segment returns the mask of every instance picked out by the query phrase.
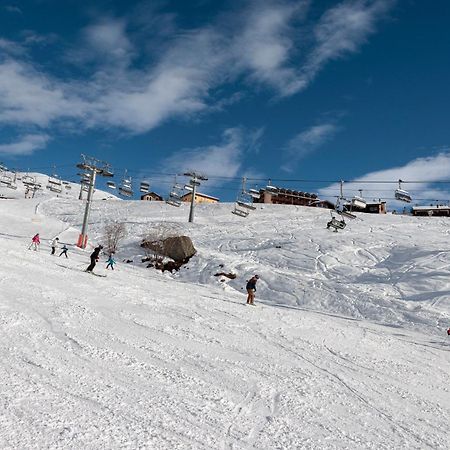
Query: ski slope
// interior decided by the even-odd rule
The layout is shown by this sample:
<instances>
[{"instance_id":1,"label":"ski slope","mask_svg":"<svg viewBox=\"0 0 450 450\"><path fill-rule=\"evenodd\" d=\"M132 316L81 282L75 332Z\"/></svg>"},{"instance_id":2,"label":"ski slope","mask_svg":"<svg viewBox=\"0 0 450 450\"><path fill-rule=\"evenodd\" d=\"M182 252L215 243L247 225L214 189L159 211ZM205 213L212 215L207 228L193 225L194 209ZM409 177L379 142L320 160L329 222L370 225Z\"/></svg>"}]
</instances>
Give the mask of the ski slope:
<instances>
[{"instance_id":1,"label":"ski slope","mask_svg":"<svg viewBox=\"0 0 450 450\"><path fill-rule=\"evenodd\" d=\"M89 228L90 244L100 243L104 225L114 220L127 223L128 236L117 256L117 270L106 272L104 258L95 269L106 279L84 273L91 251L70 247L68 259L50 256L49 240L55 236L72 245L78 237L84 204L74 199L48 197L30 200L0 200L0 331L0 372L1 382L0 448L104 449L341 449L448 448L447 431L450 420L450 340L443 331L450 325L448 220L443 219L361 215L342 232L333 233L324 228L330 213L318 209L262 205L245 220L232 215L227 204L198 206L194 225L187 223L188 207L174 208L157 202L94 201ZM139 242L147 233L163 224L191 237L198 252L188 265L173 275L144 268ZM260 276L255 307L245 306L244 281L257 272ZM43 242L39 252L26 250L32 235L39 231ZM235 281L213 275L221 271L237 273Z\"/></svg>"}]
</instances>

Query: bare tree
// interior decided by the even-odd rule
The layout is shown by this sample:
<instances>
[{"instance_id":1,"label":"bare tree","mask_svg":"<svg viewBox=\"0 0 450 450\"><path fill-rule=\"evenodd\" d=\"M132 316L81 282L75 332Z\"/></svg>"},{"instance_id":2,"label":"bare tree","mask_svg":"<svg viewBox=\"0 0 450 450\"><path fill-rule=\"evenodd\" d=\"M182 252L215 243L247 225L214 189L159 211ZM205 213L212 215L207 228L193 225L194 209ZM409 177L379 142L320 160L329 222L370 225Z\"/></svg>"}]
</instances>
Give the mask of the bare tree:
<instances>
[{"instance_id":1,"label":"bare tree","mask_svg":"<svg viewBox=\"0 0 450 450\"><path fill-rule=\"evenodd\" d=\"M106 253L110 254L116 252L119 247L120 242L126 237L127 233L126 227L125 223L121 222L116 222L105 225L104 234L103 240Z\"/></svg>"}]
</instances>

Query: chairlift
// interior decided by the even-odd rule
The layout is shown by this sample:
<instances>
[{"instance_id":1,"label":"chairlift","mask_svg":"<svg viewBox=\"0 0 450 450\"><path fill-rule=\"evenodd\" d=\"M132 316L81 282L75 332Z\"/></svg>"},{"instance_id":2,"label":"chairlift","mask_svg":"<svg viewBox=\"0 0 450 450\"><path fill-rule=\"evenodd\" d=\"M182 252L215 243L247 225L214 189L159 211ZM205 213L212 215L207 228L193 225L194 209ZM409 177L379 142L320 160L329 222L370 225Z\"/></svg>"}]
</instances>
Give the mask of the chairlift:
<instances>
[{"instance_id":1,"label":"chairlift","mask_svg":"<svg viewBox=\"0 0 450 450\"><path fill-rule=\"evenodd\" d=\"M12 183L13 185L13 177L9 175L5 174L1 174L3 175L0 175L0 183L6 185L4 186L9 187Z\"/></svg>"},{"instance_id":2,"label":"chairlift","mask_svg":"<svg viewBox=\"0 0 450 450\"><path fill-rule=\"evenodd\" d=\"M71 185L67 183L68 184L64 184L66 190L71 190L72 188L72 186Z\"/></svg>"},{"instance_id":3,"label":"chairlift","mask_svg":"<svg viewBox=\"0 0 450 450\"><path fill-rule=\"evenodd\" d=\"M236 204L241 207L251 210L255 210L256 208L254 205L249 202L239 200L235 202L237 203Z\"/></svg>"},{"instance_id":4,"label":"chairlift","mask_svg":"<svg viewBox=\"0 0 450 450\"><path fill-rule=\"evenodd\" d=\"M397 200L409 203L413 200L408 192L408 191L402 189L401 185L402 181L403 180L399 180L398 183L399 183L399 187L395 192L395 197Z\"/></svg>"},{"instance_id":5,"label":"chairlift","mask_svg":"<svg viewBox=\"0 0 450 450\"><path fill-rule=\"evenodd\" d=\"M174 184L171 189L169 193L169 197L166 199L166 203L172 206L176 207L180 207L182 203L182 197L185 189L191 191L193 191L193 187L192 185L188 185L184 186L178 183L177 182L177 181L175 176Z\"/></svg>"},{"instance_id":6,"label":"chairlift","mask_svg":"<svg viewBox=\"0 0 450 450\"><path fill-rule=\"evenodd\" d=\"M260 191L255 189L249 189L247 192L251 197L255 199L259 199L261 196Z\"/></svg>"},{"instance_id":7,"label":"chairlift","mask_svg":"<svg viewBox=\"0 0 450 450\"><path fill-rule=\"evenodd\" d=\"M352 206L357 208L360 209L365 209L366 207L366 203L365 199L360 196L354 196L351 201Z\"/></svg>"},{"instance_id":8,"label":"chairlift","mask_svg":"<svg viewBox=\"0 0 450 450\"><path fill-rule=\"evenodd\" d=\"M132 180L131 177L127 177L127 170L125 170L124 176L122 179L121 185L119 186L118 191L120 195L125 197L129 197L133 196L132 184Z\"/></svg>"},{"instance_id":9,"label":"chairlift","mask_svg":"<svg viewBox=\"0 0 450 450\"><path fill-rule=\"evenodd\" d=\"M46 188L51 191L57 193L61 193L62 191L62 184L61 180L57 177L58 176L54 174L48 178L48 180Z\"/></svg>"},{"instance_id":10,"label":"chairlift","mask_svg":"<svg viewBox=\"0 0 450 450\"><path fill-rule=\"evenodd\" d=\"M244 218L248 216L249 214L249 212L239 208L239 207L235 205L235 207L233 211L231 211L231 213Z\"/></svg>"},{"instance_id":11,"label":"chairlift","mask_svg":"<svg viewBox=\"0 0 450 450\"><path fill-rule=\"evenodd\" d=\"M335 206L335 212L340 215L349 219L355 219L356 215L353 214L351 210L349 211L346 207L343 202L345 200L343 197L339 197L337 202Z\"/></svg>"},{"instance_id":12,"label":"chairlift","mask_svg":"<svg viewBox=\"0 0 450 450\"><path fill-rule=\"evenodd\" d=\"M269 184L265 187L265 191L266 191L273 195L278 195L278 188Z\"/></svg>"},{"instance_id":13,"label":"chairlift","mask_svg":"<svg viewBox=\"0 0 450 450\"><path fill-rule=\"evenodd\" d=\"M106 183L107 187L113 190L117 189L116 188L116 186L115 182L111 181L107 181Z\"/></svg>"},{"instance_id":14,"label":"chairlift","mask_svg":"<svg viewBox=\"0 0 450 450\"><path fill-rule=\"evenodd\" d=\"M141 182L140 185L140 192L143 193L148 193L149 191L150 186L148 182Z\"/></svg>"},{"instance_id":15,"label":"chairlift","mask_svg":"<svg viewBox=\"0 0 450 450\"><path fill-rule=\"evenodd\" d=\"M331 219L327 224L327 229L332 228L334 228L333 232L338 232L339 229L343 230L346 226L345 220L344 219L338 220L333 215Z\"/></svg>"}]
</instances>

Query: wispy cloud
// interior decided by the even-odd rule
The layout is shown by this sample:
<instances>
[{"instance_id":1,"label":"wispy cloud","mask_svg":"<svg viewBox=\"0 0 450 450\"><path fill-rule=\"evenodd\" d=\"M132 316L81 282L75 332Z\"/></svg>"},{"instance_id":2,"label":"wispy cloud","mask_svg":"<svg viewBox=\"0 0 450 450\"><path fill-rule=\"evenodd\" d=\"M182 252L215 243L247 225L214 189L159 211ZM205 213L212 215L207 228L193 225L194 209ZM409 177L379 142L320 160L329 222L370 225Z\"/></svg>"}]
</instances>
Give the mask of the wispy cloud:
<instances>
[{"instance_id":1,"label":"wispy cloud","mask_svg":"<svg viewBox=\"0 0 450 450\"><path fill-rule=\"evenodd\" d=\"M403 180L402 188L408 191L412 196L414 202L422 203L427 201L438 200L448 201L450 199L450 151L446 151L433 156L418 158L409 162L403 166L394 167L389 169L371 172L363 176L357 177L358 182L352 182L344 185L345 189L344 195L349 196L355 195L359 189L363 189L363 195L370 199L388 199L390 205L398 206L400 203L393 200L394 192L398 187L396 181L400 179ZM339 191L339 184L334 184L318 191L324 196L337 195ZM448 181L449 184L436 184L437 181ZM367 181L377 181L381 183L371 183ZM382 183L382 181L388 181L392 183Z\"/></svg>"},{"instance_id":2,"label":"wispy cloud","mask_svg":"<svg viewBox=\"0 0 450 450\"><path fill-rule=\"evenodd\" d=\"M258 146L258 142L262 135L262 130L249 131L239 128L229 128L223 132L222 139L220 143L207 146L181 150L171 155L163 164L164 168L172 172L181 173L191 170L195 170L213 178L228 177L235 177L242 169L245 156L249 153L251 154ZM222 184L226 181L214 180L208 181L208 186Z\"/></svg>"},{"instance_id":3,"label":"wispy cloud","mask_svg":"<svg viewBox=\"0 0 450 450\"><path fill-rule=\"evenodd\" d=\"M311 154L331 139L337 132L339 128L336 124L329 122L315 125L306 130L299 133L289 141L284 152L283 159L286 161L281 168L287 172L292 172L295 168L298 162L303 158Z\"/></svg>"},{"instance_id":4,"label":"wispy cloud","mask_svg":"<svg viewBox=\"0 0 450 450\"><path fill-rule=\"evenodd\" d=\"M302 73L302 78L307 85L327 63L358 51L367 40L369 36L376 31L377 22L386 15L395 2L394 0L352 0L342 2L324 13L314 29L315 42L306 60Z\"/></svg>"},{"instance_id":5,"label":"wispy cloud","mask_svg":"<svg viewBox=\"0 0 450 450\"><path fill-rule=\"evenodd\" d=\"M292 95L306 88L320 70L330 61L357 51L375 30L377 23L386 13L394 2L390 0L346 0L325 11L316 24L307 22L308 1L266 0L261 2L252 1L243 9L192 30L175 29L173 16L163 15L168 28L167 34L159 28L157 37L143 23L129 17L101 17L81 30L79 39L68 54L71 62L78 65L72 78L61 78L33 61L30 53L22 57L19 52L22 47L6 40L0 41L0 120L7 124L34 126L46 129L52 125L63 122L65 126L76 124L78 129L93 127L115 128L133 133L146 132L173 118L189 119L205 113L217 111L242 97L242 87L233 82L247 80L246 89L270 88L279 97ZM39 36L29 32L22 46L41 40ZM313 28L313 38L306 43L300 42L305 30ZM159 46L143 45L147 35L163 43ZM158 14L153 10L148 13L156 23Z\"/></svg>"},{"instance_id":6,"label":"wispy cloud","mask_svg":"<svg viewBox=\"0 0 450 450\"><path fill-rule=\"evenodd\" d=\"M45 148L50 139L49 135L31 134L23 136L17 141L12 143L4 144L0 144L0 154L4 155L13 156L29 155L40 149Z\"/></svg>"},{"instance_id":7,"label":"wispy cloud","mask_svg":"<svg viewBox=\"0 0 450 450\"><path fill-rule=\"evenodd\" d=\"M11 13L22 14L22 10L18 7L14 5L5 5L4 8L7 11Z\"/></svg>"}]
</instances>

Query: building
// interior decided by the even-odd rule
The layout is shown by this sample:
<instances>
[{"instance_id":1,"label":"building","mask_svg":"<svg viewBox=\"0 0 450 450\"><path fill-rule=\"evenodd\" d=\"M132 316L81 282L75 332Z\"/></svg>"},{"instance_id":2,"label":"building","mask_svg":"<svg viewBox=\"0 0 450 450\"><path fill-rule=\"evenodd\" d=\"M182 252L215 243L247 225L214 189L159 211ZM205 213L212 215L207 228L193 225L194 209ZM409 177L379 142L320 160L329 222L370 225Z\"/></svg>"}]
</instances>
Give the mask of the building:
<instances>
[{"instance_id":1,"label":"building","mask_svg":"<svg viewBox=\"0 0 450 450\"><path fill-rule=\"evenodd\" d=\"M384 201L379 200L378 202L374 201L375 202L366 202L366 204L365 208L359 208L355 206L350 204L346 204L346 209L358 212L366 213L379 214L386 214L387 210L386 206L386 202Z\"/></svg>"},{"instance_id":2,"label":"building","mask_svg":"<svg viewBox=\"0 0 450 450\"><path fill-rule=\"evenodd\" d=\"M195 203L218 203L219 199L202 193L196 192L195 197ZM188 192L181 197L182 202L191 202L192 198L192 192Z\"/></svg>"},{"instance_id":3,"label":"building","mask_svg":"<svg viewBox=\"0 0 450 450\"><path fill-rule=\"evenodd\" d=\"M287 205L316 206L316 203L320 203L319 202L318 196L315 194L299 191L289 189L279 188L277 187L270 190L260 189L260 199L254 199L254 203L286 204Z\"/></svg>"},{"instance_id":4,"label":"building","mask_svg":"<svg viewBox=\"0 0 450 450\"><path fill-rule=\"evenodd\" d=\"M163 198L159 195L154 192L151 192L141 195L141 200L146 201L163 201Z\"/></svg>"},{"instance_id":5,"label":"building","mask_svg":"<svg viewBox=\"0 0 450 450\"><path fill-rule=\"evenodd\" d=\"M412 216L450 216L450 206L446 205L432 205L428 206L416 206L412 207Z\"/></svg>"}]
</instances>

